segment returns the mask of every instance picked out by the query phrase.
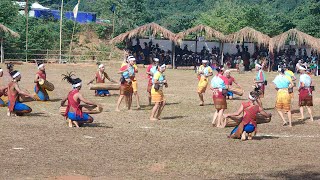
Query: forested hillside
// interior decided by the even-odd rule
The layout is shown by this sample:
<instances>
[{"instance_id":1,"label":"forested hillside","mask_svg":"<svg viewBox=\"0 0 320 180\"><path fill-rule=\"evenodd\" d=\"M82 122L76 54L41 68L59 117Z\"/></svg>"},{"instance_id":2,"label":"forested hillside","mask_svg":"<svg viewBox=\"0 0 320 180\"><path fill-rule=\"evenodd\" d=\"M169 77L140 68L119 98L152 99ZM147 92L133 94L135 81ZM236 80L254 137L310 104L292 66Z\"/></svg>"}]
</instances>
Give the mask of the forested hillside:
<instances>
[{"instance_id":1,"label":"forested hillside","mask_svg":"<svg viewBox=\"0 0 320 180\"><path fill-rule=\"evenodd\" d=\"M110 20L112 23L113 14L110 9L112 4L116 4L115 19L115 32L114 36L126 31L150 22L155 22L167 28L175 33L179 32L199 24L208 25L225 34L233 33L246 26L250 26L271 36L271 37L292 28L297 28L302 31L316 37L320 38L320 0L214 0L115 0L80 0L79 11L83 11L96 12L99 19ZM38 49L58 49L59 42L59 22L55 21L29 18L29 48ZM25 49L26 20L24 16L18 15L18 7L14 5L10 0L0 0L0 22L12 29L20 33L21 39L14 39L7 37L5 46L8 50L16 51L16 49ZM73 22L65 20L63 24L63 48L68 48L71 38ZM108 27L95 24L89 25L96 31L100 38L108 38L106 32L110 34L111 22ZM61 0L38 0L39 3L53 9L59 9ZM71 11L79 0L64 0L64 11ZM75 33L81 31L80 27L78 24ZM35 1L29 0L29 5Z\"/></svg>"}]
</instances>

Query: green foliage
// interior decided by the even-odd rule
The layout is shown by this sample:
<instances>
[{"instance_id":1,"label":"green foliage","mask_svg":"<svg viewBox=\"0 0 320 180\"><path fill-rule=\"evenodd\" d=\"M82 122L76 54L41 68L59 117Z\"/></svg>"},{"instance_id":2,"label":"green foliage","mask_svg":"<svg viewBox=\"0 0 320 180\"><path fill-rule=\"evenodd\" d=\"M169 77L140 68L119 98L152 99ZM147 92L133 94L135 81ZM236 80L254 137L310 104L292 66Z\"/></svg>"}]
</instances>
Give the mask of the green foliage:
<instances>
[{"instance_id":1,"label":"green foliage","mask_svg":"<svg viewBox=\"0 0 320 180\"><path fill-rule=\"evenodd\" d=\"M14 23L14 19L18 14L18 5L14 4L13 4L11 0L1 0L0 3L0 23L10 26L11 25Z\"/></svg>"}]
</instances>

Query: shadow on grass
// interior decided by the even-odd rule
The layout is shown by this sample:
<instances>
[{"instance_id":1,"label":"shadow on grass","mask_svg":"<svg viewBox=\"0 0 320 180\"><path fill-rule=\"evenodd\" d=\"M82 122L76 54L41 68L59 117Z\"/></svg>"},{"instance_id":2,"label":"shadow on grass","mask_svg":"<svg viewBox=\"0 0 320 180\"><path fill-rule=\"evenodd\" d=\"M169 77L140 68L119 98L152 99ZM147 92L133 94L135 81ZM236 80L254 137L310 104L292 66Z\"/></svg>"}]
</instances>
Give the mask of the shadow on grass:
<instances>
[{"instance_id":1,"label":"shadow on grass","mask_svg":"<svg viewBox=\"0 0 320 180\"><path fill-rule=\"evenodd\" d=\"M308 119L306 118L302 120L293 121L292 124L293 125L301 125L305 124Z\"/></svg>"},{"instance_id":2,"label":"shadow on grass","mask_svg":"<svg viewBox=\"0 0 320 180\"><path fill-rule=\"evenodd\" d=\"M259 140L272 139L279 139L279 137L271 136L255 136L254 135L253 140Z\"/></svg>"},{"instance_id":3,"label":"shadow on grass","mask_svg":"<svg viewBox=\"0 0 320 180\"><path fill-rule=\"evenodd\" d=\"M180 119L188 116L172 116L170 117L163 117L162 120L167 120Z\"/></svg>"},{"instance_id":4,"label":"shadow on grass","mask_svg":"<svg viewBox=\"0 0 320 180\"><path fill-rule=\"evenodd\" d=\"M35 113L31 112L31 113L19 115L17 116L31 116L44 117L50 117L48 115L44 113L36 112Z\"/></svg>"},{"instance_id":5,"label":"shadow on grass","mask_svg":"<svg viewBox=\"0 0 320 180\"><path fill-rule=\"evenodd\" d=\"M59 98L55 98L57 99L50 99L49 102L59 102L63 99Z\"/></svg>"},{"instance_id":6,"label":"shadow on grass","mask_svg":"<svg viewBox=\"0 0 320 180\"><path fill-rule=\"evenodd\" d=\"M175 105L180 104L180 102L175 102L171 103L166 103L166 106Z\"/></svg>"},{"instance_id":7,"label":"shadow on grass","mask_svg":"<svg viewBox=\"0 0 320 180\"><path fill-rule=\"evenodd\" d=\"M94 123L86 123L81 126L84 127L95 127L112 129L113 127L114 126L109 126L104 123L96 123L92 122Z\"/></svg>"},{"instance_id":8,"label":"shadow on grass","mask_svg":"<svg viewBox=\"0 0 320 180\"><path fill-rule=\"evenodd\" d=\"M318 169L318 167L309 165L304 165L302 166L298 166L295 168L286 170L276 171L270 171L265 173L261 173L253 174L254 173L246 174L241 174L237 175L237 179L283 179L298 180L302 180L306 179L311 180L316 180L320 179L320 173Z\"/></svg>"}]
</instances>

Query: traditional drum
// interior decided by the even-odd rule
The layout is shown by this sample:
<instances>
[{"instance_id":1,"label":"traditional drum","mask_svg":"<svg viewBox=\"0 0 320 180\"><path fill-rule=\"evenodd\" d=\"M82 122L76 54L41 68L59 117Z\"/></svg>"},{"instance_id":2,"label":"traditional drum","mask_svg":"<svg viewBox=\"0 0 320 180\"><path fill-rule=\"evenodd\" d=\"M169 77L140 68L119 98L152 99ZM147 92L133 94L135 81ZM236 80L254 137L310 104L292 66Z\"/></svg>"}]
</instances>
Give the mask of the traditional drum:
<instances>
[{"instance_id":1,"label":"traditional drum","mask_svg":"<svg viewBox=\"0 0 320 180\"><path fill-rule=\"evenodd\" d=\"M242 88L233 86L229 86L228 90L235 94L239 96L242 96L244 94L244 90Z\"/></svg>"},{"instance_id":2,"label":"traditional drum","mask_svg":"<svg viewBox=\"0 0 320 180\"><path fill-rule=\"evenodd\" d=\"M101 107L90 105L80 105L81 108L83 113L93 114L97 114L102 112L103 110L103 108ZM61 108L60 106L60 114L63 115L65 114L66 110L66 106L62 106Z\"/></svg>"},{"instance_id":3,"label":"traditional drum","mask_svg":"<svg viewBox=\"0 0 320 180\"><path fill-rule=\"evenodd\" d=\"M114 83L110 84L112 83L98 83L90 85L90 90L119 90L120 88L120 84Z\"/></svg>"},{"instance_id":4,"label":"traditional drum","mask_svg":"<svg viewBox=\"0 0 320 180\"><path fill-rule=\"evenodd\" d=\"M33 98L29 97L30 96L19 95L19 101L22 102L30 102L36 100L36 101L40 100L38 96L36 95L33 96Z\"/></svg>"},{"instance_id":5,"label":"traditional drum","mask_svg":"<svg viewBox=\"0 0 320 180\"><path fill-rule=\"evenodd\" d=\"M39 81L39 85L43 88L49 91L53 91L55 88L53 84L46 80L40 79Z\"/></svg>"},{"instance_id":6,"label":"traditional drum","mask_svg":"<svg viewBox=\"0 0 320 180\"><path fill-rule=\"evenodd\" d=\"M241 117L228 117L226 121L227 122L226 127L234 127L238 125L241 121ZM268 123L271 121L271 118L267 118L264 116L260 114L257 114L257 124L261 124Z\"/></svg>"}]
</instances>

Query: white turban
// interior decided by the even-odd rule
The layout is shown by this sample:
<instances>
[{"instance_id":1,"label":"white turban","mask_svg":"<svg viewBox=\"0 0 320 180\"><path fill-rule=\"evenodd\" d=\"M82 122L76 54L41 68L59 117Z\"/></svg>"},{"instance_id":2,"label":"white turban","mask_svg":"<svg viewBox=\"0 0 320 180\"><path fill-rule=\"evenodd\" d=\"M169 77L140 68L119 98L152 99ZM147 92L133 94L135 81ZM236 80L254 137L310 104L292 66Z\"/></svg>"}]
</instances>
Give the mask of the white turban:
<instances>
[{"instance_id":1,"label":"white turban","mask_svg":"<svg viewBox=\"0 0 320 180\"><path fill-rule=\"evenodd\" d=\"M38 69L42 68L43 66L44 68L44 64L40 64L39 66L38 64Z\"/></svg>"},{"instance_id":2,"label":"white turban","mask_svg":"<svg viewBox=\"0 0 320 180\"><path fill-rule=\"evenodd\" d=\"M202 63L208 63L208 60L202 60Z\"/></svg>"},{"instance_id":3,"label":"white turban","mask_svg":"<svg viewBox=\"0 0 320 180\"><path fill-rule=\"evenodd\" d=\"M99 69L105 66L102 64L101 63L98 67Z\"/></svg>"},{"instance_id":4,"label":"white turban","mask_svg":"<svg viewBox=\"0 0 320 180\"><path fill-rule=\"evenodd\" d=\"M12 77L13 78L15 78L19 76L20 74L20 72L16 72Z\"/></svg>"},{"instance_id":5,"label":"white turban","mask_svg":"<svg viewBox=\"0 0 320 180\"><path fill-rule=\"evenodd\" d=\"M161 70L166 69L166 65L164 64L160 66L160 68Z\"/></svg>"},{"instance_id":6,"label":"white turban","mask_svg":"<svg viewBox=\"0 0 320 180\"><path fill-rule=\"evenodd\" d=\"M82 83L80 82L76 84L71 85L74 87L72 88L76 88L82 85Z\"/></svg>"},{"instance_id":7,"label":"white turban","mask_svg":"<svg viewBox=\"0 0 320 180\"><path fill-rule=\"evenodd\" d=\"M159 59L157 58L152 59L156 62L159 62Z\"/></svg>"},{"instance_id":8,"label":"white turban","mask_svg":"<svg viewBox=\"0 0 320 180\"><path fill-rule=\"evenodd\" d=\"M3 72L3 71L0 67L0 73Z\"/></svg>"}]
</instances>

